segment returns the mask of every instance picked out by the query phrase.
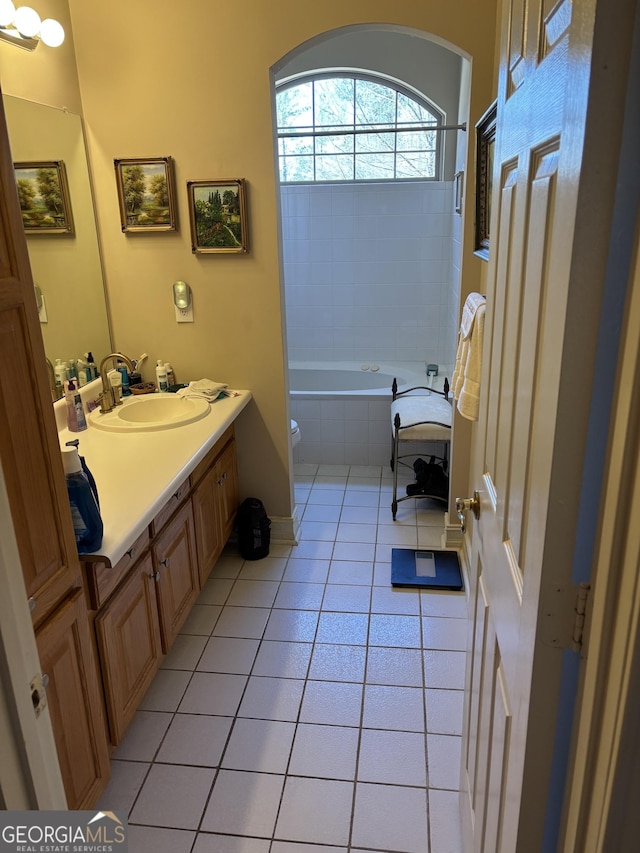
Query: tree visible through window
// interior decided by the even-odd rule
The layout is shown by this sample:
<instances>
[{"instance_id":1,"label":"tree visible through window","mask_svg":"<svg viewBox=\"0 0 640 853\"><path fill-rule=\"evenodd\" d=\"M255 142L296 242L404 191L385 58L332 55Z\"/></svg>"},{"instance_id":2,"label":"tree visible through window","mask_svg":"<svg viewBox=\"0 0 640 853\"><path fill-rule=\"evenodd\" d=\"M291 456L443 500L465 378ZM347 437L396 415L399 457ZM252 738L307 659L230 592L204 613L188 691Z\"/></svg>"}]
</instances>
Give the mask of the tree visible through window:
<instances>
[{"instance_id":1,"label":"tree visible through window","mask_svg":"<svg viewBox=\"0 0 640 853\"><path fill-rule=\"evenodd\" d=\"M437 179L439 175L439 138L442 134L429 129L442 123L442 117L435 109L399 88L370 78L344 75L317 75L280 86L276 94L280 174L282 183L341 181L415 179Z\"/></svg>"}]
</instances>

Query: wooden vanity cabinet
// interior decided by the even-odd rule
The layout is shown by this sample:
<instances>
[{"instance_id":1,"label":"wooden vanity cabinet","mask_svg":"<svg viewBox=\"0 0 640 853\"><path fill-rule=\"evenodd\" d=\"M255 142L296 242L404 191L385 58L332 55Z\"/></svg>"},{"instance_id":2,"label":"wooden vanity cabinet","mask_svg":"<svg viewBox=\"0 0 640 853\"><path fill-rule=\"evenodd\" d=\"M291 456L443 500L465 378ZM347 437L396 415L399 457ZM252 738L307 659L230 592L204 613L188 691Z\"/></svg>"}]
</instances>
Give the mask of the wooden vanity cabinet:
<instances>
[{"instance_id":1,"label":"wooden vanity cabinet","mask_svg":"<svg viewBox=\"0 0 640 853\"><path fill-rule=\"evenodd\" d=\"M192 508L190 501L186 501L165 528L152 547L153 561L156 574L161 637L164 653L168 652L174 640L197 598L200 590Z\"/></svg>"},{"instance_id":2,"label":"wooden vanity cabinet","mask_svg":"<svg viewBox=\"0 0 640 853\"><path fill-rule=\"evenodd\" d=\"M163 657L158 616L157 591L157 581L151 553L147 552L95 619L95 627L102 669L103 681L112 744L119 743L141 700L150 685Z\"/></svg>"},{"instance_id":3,"label":"wooden vanity cabinet","mask_svg":"<svg viewBox=\"0 0 640 853\"><path fill-rule=\"evenodd\" d=\"M224 435L194 474L194 481L201 477L193 493L193 505L200 579L200 586L204 585L214 565L226 543L232 531L239 500L239 489L236 456L236 445L232 426Z\"/></svg>"},{"instance_id":4,"label":"wooden vanity cabinet","mask_svg":"<svg viewBox=\"0 0 640 853\"><path fill-rule=\"evenodd\" d=\"M48 679L46 693L65 792L69 810L92 809L110 776L109 755L102 701L102 692L98 677L83 591L80 589L68 597L40 627L35 634L42 670Z\"/></svg>"}]
</instances>

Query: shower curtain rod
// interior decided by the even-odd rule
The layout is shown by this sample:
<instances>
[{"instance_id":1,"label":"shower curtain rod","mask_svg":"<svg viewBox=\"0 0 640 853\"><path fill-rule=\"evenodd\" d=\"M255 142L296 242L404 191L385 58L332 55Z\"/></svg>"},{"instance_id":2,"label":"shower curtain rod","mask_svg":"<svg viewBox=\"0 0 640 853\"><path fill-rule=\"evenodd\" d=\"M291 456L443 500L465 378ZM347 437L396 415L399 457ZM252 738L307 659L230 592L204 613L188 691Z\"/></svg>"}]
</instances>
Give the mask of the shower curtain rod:
<instances>
[{"instance_id":1,"label":"shower curtain rod","mask_svg":"<svg viewBox=\"0 0 640 853\"><path fill-rule=\"evenodd\" d=\"M417 126L409 128L399 128L395 127L386 129L377 128L375 129L359 129L339 131L318 131L280 132L277 134L278 138L299 138L303 137L332 136L395 133L399 133L423 131L432 131L436 132L454 130L459 130L466 131L467 127L466 123L455 125L435 125Z\"/></svg>"}]
</instances>

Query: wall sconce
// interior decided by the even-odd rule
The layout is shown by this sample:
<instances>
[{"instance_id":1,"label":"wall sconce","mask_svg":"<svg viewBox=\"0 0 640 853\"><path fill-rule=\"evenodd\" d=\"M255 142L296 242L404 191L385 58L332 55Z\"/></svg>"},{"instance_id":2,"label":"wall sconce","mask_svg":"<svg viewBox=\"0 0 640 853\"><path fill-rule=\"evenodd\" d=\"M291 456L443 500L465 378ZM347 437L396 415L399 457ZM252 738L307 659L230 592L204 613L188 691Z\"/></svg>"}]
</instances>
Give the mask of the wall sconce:
<instances>
[{"instance_id":1,"label":"wall sconce","mask_svg":"<svg viewBox=\"0 0 640 853\"><path fill-rule=\"evenodd\" d=\"M27 6L15 7L12 0L0 0L0 39L30 51L35 50L40 41L51 47L57 47L63 43L65 35L62 25L54 19L50 18L41 21L40 17L35 10Z\"/></svg>"}]
</instances>

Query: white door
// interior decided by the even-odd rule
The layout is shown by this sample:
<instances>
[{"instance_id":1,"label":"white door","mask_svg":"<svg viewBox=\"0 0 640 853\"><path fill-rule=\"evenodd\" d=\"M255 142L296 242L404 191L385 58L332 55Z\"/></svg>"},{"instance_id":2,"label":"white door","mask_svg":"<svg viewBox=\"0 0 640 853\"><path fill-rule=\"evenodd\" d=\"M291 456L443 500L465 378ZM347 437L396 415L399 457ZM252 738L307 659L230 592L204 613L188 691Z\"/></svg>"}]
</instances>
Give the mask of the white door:
<instances>
[{"instance_id":1,"label":"white door","mask_svg":"<svg viewBox=\"0 0 640 853\"><path fill-rule=\"evenodd\" d=\"M470 582L471 620L464 731L461 807L465 851L536 853L550 848L545 826L564 649L570 648L577 588L573 563L587 432L611 205L608 194L616 177L606 158L609 135L615 135L614 92L606 90L607 54L591 66L592 55L624 36L628 21L613 10L595 24L597 0L504 0L494 166L485 341L480 418L474 434L471 487L479 492L479 520L468 519L471 536Z\"/></svg>"}]
</instances>

